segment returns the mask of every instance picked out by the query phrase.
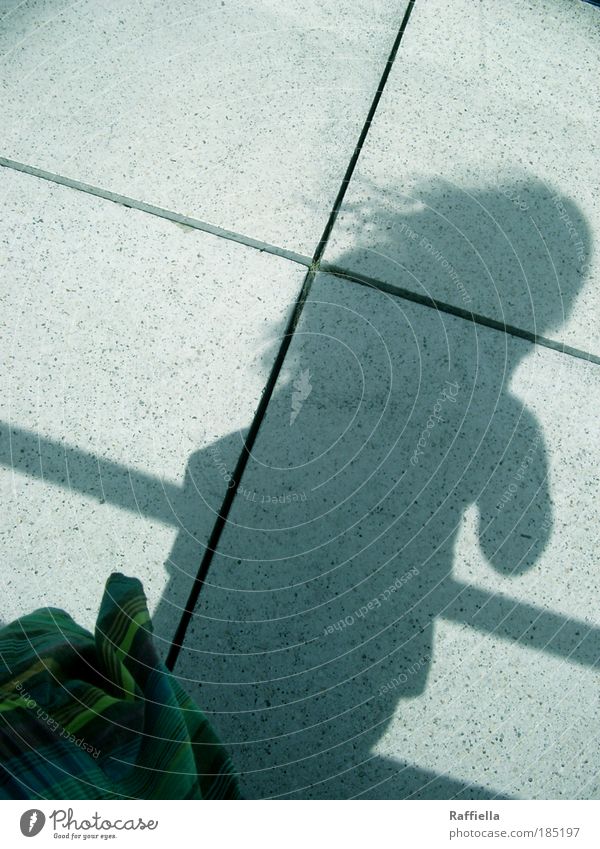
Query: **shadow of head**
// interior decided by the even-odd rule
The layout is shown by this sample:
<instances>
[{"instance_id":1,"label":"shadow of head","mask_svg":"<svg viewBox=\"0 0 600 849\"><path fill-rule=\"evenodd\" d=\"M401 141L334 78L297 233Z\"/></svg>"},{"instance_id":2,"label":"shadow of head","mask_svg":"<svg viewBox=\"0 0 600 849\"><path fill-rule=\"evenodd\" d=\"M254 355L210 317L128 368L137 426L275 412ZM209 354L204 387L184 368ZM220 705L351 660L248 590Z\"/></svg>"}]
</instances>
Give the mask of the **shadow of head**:
<instances>
[{"instance_id":1,"label":"shadow of head","mask_svg":"<svg viewBox=\"0 0 600 849\"><path fill-rule=\"evenodd\" d=\"M441 180L419 183L409 195L368 185L370 200L345 206L340 226L349 230L353 247L337 257L333 266L352 278L352 272L382 282L453 307L539 336L552 335L562 338L576 298L582 288L591 265L592 245L590 228L577 204L540 180L522 175L481 187L463 187ZM268 374L287 332L283 324L270 328L261 339L254 359ZM291 347L278 380L277 390L297 379L301 373L297 345Z\"/></svg>"},{"instance_id":2,"label":"shadow of head","mask_svg":"<svg viewBox=\"0 0 600 849\"><path fill-rule=\"evenodd\" d=\"M433 298L541 335L559 331L566 322L590 264L591 236L586 220L575 203L538 179L519 177L483 187L460 187L441 180L418 185L410 194L379 193L377 206L370 202L347 206L347 217L357 235L355 248L335 263Z\"/></svg>"}]
</instances>

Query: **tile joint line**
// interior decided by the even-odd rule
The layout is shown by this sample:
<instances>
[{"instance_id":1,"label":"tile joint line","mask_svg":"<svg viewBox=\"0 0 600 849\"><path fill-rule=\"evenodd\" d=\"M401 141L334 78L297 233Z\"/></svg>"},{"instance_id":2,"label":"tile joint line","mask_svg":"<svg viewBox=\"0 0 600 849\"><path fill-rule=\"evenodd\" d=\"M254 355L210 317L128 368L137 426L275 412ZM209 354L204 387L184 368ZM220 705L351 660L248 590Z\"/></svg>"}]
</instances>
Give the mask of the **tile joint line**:
<instances>
[{"instance_id":1,"label":"tile joint line","mask_svg":"<svg viewBox=\"0 0 600 849\"><path fill-rule=\"evenodd\" d=\"M131 208L187 226L193 229L294 262L312 270L326 273L420 304L505 333L586 361L600 364L600 356L582 350L517 327L469 311L451 304L443 302L350 270L276 246L211 224L122 195L0 156L0 166L27 174ZM322 238L319 243L321 257L326 244Z\"/></svg>"},{"instance_id":2,"label":"tile joint line","mask_svg":"<svg viewBox=\"0 0 600 849\"><path fill-rule=\"evenodd\" d=\"M314 272L323 272L420 304L505 333L586 361L600 364L600 356L567 345L512 325L507 324L430 297L420 295L405 288L386 283L378 279L348 270L321 260L333 225L327 228L327 236L324 232L313 260L307 256L196 219L122 195L0 156L0 166L36 177L168 220L178 224L282 258L303 266ZM336 218L343 201L338 195L334 209ZM343 181L344 195L349 181Z\"/></svg>"},{"instance_id":3,"label":"tile joint line","mask_svg":"<svg viewBox=\"0 0 600 849\"><path fill-rule=\"evenodd\" d=\"M168 670L173 671L184 642L186 633L215 552L232 506L242 477L272 396L281 369L320 263L346 193L399 48L416 0L409 0L373 99L326 224L305 277L301 290L292 312L279 350L232 476L233 486L228 488L205 550L187 602L168 653L166 664Z\"/></svg>"},{"instance_id":4,"label":"tile joint line","mask_svg":"<svg viewBox=\"0 0 600 849\"><path fill-rule=\"evenodd\" d=\"M429 296L423 295L406 288L339 267L332 263L324 262L320 264L320 272L362 285L395 297L460 318L471 323L477 324L555 351L596 364L600 364L600 356L535 333L531 331L465 309Z\"/></svg>"},{"instance_id":5,"label":"tile joint line","mask_svg":"<svg viewBox=\"0 0 600 849\"><path fill-rule=\"evenodd\" d=\"M0 156L0 166L48 181L87 194L142 212L149 214L198 231L294 262L306 267L311 267L311 257L264 242L234 231L219 227L210 223L123 195L71 178Z\"/></svg>"}]
</instances>

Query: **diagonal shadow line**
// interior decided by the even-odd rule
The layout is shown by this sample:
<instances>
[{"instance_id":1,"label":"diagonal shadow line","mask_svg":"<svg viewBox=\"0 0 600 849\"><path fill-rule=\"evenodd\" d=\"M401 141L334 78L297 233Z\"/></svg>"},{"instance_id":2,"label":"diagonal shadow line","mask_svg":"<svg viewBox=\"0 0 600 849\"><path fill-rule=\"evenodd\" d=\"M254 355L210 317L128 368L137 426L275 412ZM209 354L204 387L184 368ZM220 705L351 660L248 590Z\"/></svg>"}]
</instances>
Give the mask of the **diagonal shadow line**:
<instances>
[{"instance_id":1,"label":"diagonal shadow line","mask_svg":"<svg viewBox=\"0 0 600 849\"><path fill-rule=\"evenodd\" d=\"M170 526L181 526L178 516L182 507L183 489L147 474L82 450L42 436L32 431L0 422L0 465L17 472L72 491ZM499 594L494 594L450 578L444 582L444 594L449 599L440 617L455 623L466 625L487 634L588 667L594 667L600 662L600 628Z\"/></svg>"},{"instance_id":2,"label":"diagonal shadow line","mask_svg":"<svg viewBox=\"0 0 600 849\"><path fill-rule=\"evenodd\" d=\"M553 655L586 667L595 667L600 661L600 629L583 621L570 618L500 594L492 594L485 590L449 578L444 588L450 600L448 605L441 613L442 618L458 624L463 624L495 637L515 642L521 646Z\"/></svg>"},{"instance_id":3,"label":"diagonal shadow line","mask_svg":"<svg viewBox=\"0 0 600 849\"><path fill-rule=\"evenodd\" d=\"M157 520L166 525L179 526L178 515L183 489L152 476L61 442L49 439L29 430L0 422L0 464L15 471L76 492L147 518Z\"/></svg>"}]
</instances>

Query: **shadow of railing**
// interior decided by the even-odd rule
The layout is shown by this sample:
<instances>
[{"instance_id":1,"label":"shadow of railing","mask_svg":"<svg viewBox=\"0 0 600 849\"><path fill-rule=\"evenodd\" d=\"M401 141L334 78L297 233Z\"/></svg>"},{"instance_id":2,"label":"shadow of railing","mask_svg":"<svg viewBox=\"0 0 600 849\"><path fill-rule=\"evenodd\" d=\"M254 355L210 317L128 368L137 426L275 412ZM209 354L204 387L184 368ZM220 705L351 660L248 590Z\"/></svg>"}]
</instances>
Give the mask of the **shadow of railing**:
<instances>
[{"instance_id":1,"label":"shadow of railing","mask_svg":"<svg viewBox=\"0 0 600 849\"><path fill-rule=\"evenodd\" d=\"M188 512L190 500L198 504L198 490L194 486L192 492L137 470L47 438L28 430L0 422L0 464L14 471L78 493L146 518L153 519L170 526L181 527L181 516ZM595 667L600 662L600 629L584 621L566 617L503 595L494 594L453 579L447 586L448 606L439 613L441 617L459 624L465 624L481 632L560 657L583 666ZM191 575L195 563L179 563ZM172 624L174 633L179 621L174 618Z\"/></svg>"}]
</instances>

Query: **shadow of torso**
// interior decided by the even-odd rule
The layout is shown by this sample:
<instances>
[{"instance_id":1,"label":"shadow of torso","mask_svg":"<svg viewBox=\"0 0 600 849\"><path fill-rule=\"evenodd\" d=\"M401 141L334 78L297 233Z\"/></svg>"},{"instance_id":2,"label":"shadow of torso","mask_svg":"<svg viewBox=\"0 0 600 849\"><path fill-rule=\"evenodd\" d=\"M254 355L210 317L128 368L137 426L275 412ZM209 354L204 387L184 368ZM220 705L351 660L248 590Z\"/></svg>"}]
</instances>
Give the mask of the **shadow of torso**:
<instances>
[{"instance_id":1,"label":"shadow of torso","mask_svg":"<svg viewBox=\"0 0 600 849\"><path fill-rule=\"evenodd\" d=\"M534 418L506 388L512 366L501 335L482 340L473 326L429 312L414 323L419 308L404 308L390 319L390 302L380 294L361 289L352 302L355 313L338 322L345 296L339 284L330 281L330 305L307 306L302 339L296 351L302 371L310 370L311 392L292 424L294 381L281 389L273 399L207 580L178 671L202 682L197 695L244 770L265 770L247 776L247 792L263 796L310 786L310 795L352 795L378 784L377 795L454 795L464 791L450 781L372 755L400 701L423 695L435 648L435 622L460 602L452 575L455 542L468 507L476 504L479 516L479 545L490 562L507 575L531 567L545 543L550 529L544 441ZM192 532L204 508L198 493L215 489L223 471L222 458L234 455L241 435L234 434L192 457L187 470L181 531L169 559L171 583L164 598L179 598L175 583L187 586L204 550ZM525 460L528 473L513 485ZM363 379L357 378L356 361L362 363ZM364 316L374 330L365 334Z\"/></svg>"},{"instance_id":2,"label":"shadow of torso","mask_svg":"<svg viewBox=\"0 0 600 849\"><path fill-rule=\"evenodd\" d=\"M210 715L245 778L245 792L252 796L418 798L489 797L491 791L402 762L409 734L427 734L414 717L435 667L438 698L460 692L460 668L450 650L441 658L435 643L440 618L469 623L469 586L454 579L456 543L470 508L475 508L477 528L471 554L508 581L536 565L552 531L545 439L535 418L510 387L520 361L534 350L527 341L330 275L318 275L241 483L176 669ZM448 197L410 218L411 231L441 247L461 273L467 297L491 311L505 288L513 314L521 299L523 320L538 316L537 332L560 320L582 281L566 262L555 298L547 281L548 260L517 240L524 227L506 194L478 198L505 225L495 242L472 208L460 230L440 223L439 208L454 204ZM193 529L204 489L214 491L224 472L219 457L231 456L241 434L233 434L190 459L182 501L183 526ZM402 283L419 271L425 284L441 273L440 253L426 248L416 257L414 245L395 237L391 222L389 240L374 247L379 277L390 277L380 258L394 265ZM194 573L203 545L183 530L169 558L170 597L180 576ZM338 261L346 269L368 264L368 252L358 251ZM479 629L493 631L497 624L485 610L477 610ZM413 703L410 728L403 729L403 711ZM487 245L474 256L464 249L465 243ZM533 267L519 283L525 253ZM535 207L535 185L527 195L531 210ZM536 206L551 210L545 193ZM514 230L512 246L508 250L504 238Z\"/></svg>"}]
</instances>

